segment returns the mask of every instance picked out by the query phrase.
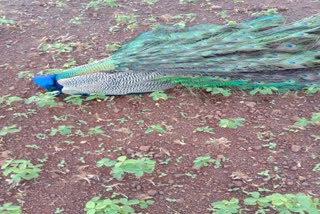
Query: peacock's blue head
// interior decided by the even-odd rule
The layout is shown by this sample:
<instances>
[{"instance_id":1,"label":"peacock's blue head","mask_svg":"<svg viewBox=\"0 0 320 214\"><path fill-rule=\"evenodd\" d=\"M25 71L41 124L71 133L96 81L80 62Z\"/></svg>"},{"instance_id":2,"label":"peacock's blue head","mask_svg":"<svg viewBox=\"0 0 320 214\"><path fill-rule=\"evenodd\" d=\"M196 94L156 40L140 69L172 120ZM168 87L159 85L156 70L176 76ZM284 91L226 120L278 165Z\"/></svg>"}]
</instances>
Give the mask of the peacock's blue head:
<instances>
[{"instance_id":1,"label":"peacock's blue head","mask_svg":"<svg viewBox=\"0 0 320 214\"><path fill-rule=\"evenodd\" d=\"M49 91L57 91L61 92L63 86L58 83L56 79L56 74L51 74L53 75L41 76L37 76L33 78L33 82L39 86Z\"/></svg>"}]
</instances>

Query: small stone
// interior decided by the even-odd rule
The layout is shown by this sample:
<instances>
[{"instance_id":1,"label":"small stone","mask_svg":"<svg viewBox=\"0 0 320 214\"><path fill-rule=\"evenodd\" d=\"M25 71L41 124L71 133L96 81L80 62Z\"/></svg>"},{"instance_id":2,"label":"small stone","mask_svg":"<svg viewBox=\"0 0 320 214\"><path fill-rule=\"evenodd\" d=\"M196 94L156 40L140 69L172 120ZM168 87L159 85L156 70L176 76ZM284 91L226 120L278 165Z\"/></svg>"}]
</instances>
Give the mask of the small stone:
<instances>
[{"instance_id":1,"label":"small stone","mask_svg":"<svg viewBox=\"0 0 320 214\"><path fill-rule=\"evenodd\" d=\"M180 198L176 200L177 203L184 204L185 202L186 201L182 198Z\"/></svg>"},{"instance_id":2,"label":"small stone","mask_svg":"<svg viewBox=\"0 0 320 214\"><path fill-rule=\"evenodd\" d=\"M299 152L300 151L302 147L298 145L292 145L291 148L292 151L295 152Z\"/></svg>"},{"instance_id":3,"label":"small stone","mask_svg":"<svg viewBox=\"0 0 320 214\"><path fill-rule=\"evenodd\" d=\"M303 182L302 185L303 186L309 186L311 185L307 182Z\"/></svg>"},{"instance_id":4,"label":"small stone","mask_svg":"<svg viewBox=\"0 0 320 214\"><path fill-rule=\"evenodd\" d=\"M232 182L234 187L241 187L243 183L243 182L239 180L240 181L234 181Z\"/></svg>"},{"instance_id":5,"label":"small stone","mask_svg":"<svg viewBox=\"0 0 320 214\"><path fill-rule=\"evenodd\" d=\"M136 188L136 190L140 190L141 189L141 185L137 185Z\"/></svg>"},{"instance_id":6,"label":"small stone","mask_svg":"<svg viewBox=\"0 0 320 214\"><path fill-rule=\"evenodd\" d=\"M256 103L254 102L246 101L248 102L244 102L244 104L250 107L255 107L256 105Z\"/></svg>"},{"instance_id":7,"label":"small stone","mask_svg":"<svg viewBox=\"0 0 320 214\"><path fill-rule=\"evenodd\" d=\"M126 151L127 154L133 154L134 152L134 150L130 148L129 147Z\"/></svg>"},{"instance_id":8,"label":"small stone","mask_svg":"<svg viewBox=\"0 0 320 214\"><path fill-rule=\"evenodd\" d=\"M148 152L150 150L151 146L141 146L140 145L139 150L146 152Z\"/></svg>"},{"instance_id":9,"label":"small stone","mask_svg":"<svg viewBox=\"0 0 320 214\"><path fill-rule=\"evenodd\" d=\"M292 171L295 171L299 168L297 166L293 166L290 168Z\"/></svg>"},{"instance_id":10,"label":"small stone","mask_svg":"<svg viewBox=\"0 0 320 214\"><path fill-rule=\"evenodd\" d=\"M151 189L153 190L148 190L147 193L148 195L153 196L157 194L159 192L156 190Z\"/></svg>"},{"instance_id":11,"label":"small stone","mask_svg":"<svg viewBox=\"0 0 320 214\"><path fill-rule=\"evenodd\" d=\"M174 180L169 180L168 182L169 184L173 184L174 182Z\"/></svg>"},{"instance_id":12,"label":"small stone","mask_svg":"<svg viewBox=\"0 0 320 214\"><path fill-rule=\"evenodd\" d=\"M291 181L289 181L288 180L287 185L291 186L295 184Z\"/></svg>"},{"instance_id":13,"label":"small stone","mask_svg":"<svg viewBox=\"0 0 320 214\"><path fill-rule=\"evenodd\" d=\"M15 89L15 88L16 87L12 86L10 87L9 88L10 92L11 91Z\"/></svg>"},{"instance_id":14,"label":"small stone","mask_svg":"<svg viewBox=\"0 0 320 214\"><path fill-rule=\"evenodd\" d=\"M291 121L296 122L300 120L301 119L297 116L294 116L290 118Z\"/></svg>"},{"instance_id":15,"label":"small stone","mask_svg":"<svg viewBox=\"0 0 320 214\"><path fill-rule=\"evenodd\" d=\"M255 147L254 145L253 150L258 151L262 149L262 146L260 145L256 146Z\"/></svg>"}]
</instances>

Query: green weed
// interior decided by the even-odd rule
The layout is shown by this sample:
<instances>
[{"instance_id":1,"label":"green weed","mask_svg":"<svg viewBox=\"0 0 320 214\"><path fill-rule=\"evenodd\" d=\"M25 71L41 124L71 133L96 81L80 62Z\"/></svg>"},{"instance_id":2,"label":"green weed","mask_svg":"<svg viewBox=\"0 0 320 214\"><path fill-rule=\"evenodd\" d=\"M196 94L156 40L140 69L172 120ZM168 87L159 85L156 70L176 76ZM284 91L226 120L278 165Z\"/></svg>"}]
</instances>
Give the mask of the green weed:
<instances>
[{"instance_id":1,"label":"green weed","mask_svg":"<svg viewBox=\"0 0 320 214\"><path fill-rule=\"evenodd\" d=\"M8 19L7 19L4 17L1 18L0 16L0 25L4 24L5 25L15 25L16 23L16 21Z\"/></svg>"},{"instance_id":2,"label":"green weed","mask_svg":"<svg viewBox=\"0 0 320 214\"><path fill-rule=\"evenodd\" d=\"M116 7L117 5L117 1L115 0L94 0L90 1L87 5L87 8L95 8L93 9L98 10L102 8L103 7Z\"/></svg>"},{"instance_id":3,"label":"green weed","mask_svg":"<svg viewBox=\"0 0 320 214\"><path fill-rule=\"evenodd\" d=\"M136 213L135 209L131 206L138 205L139 205L141 209L145 209L149 206L155 203L154 202L153 200L137 200L139 199L131 200L126 199L128 198L112 199L100 199L100 197L95 197L91 199L91 200L87 202L84 209L87 214L101 214L105 213L112 214L125 214Z\"/></svg>"},{"instance_id":4,"label":"green weed","mask_svg":"<svg viewBox=\"0 0 320 214\"><path fill-rule=\"evenodd\" d=\"M20 71L18 74L18 78L21 79L31 80L34 76L34 74L29 71Z\"/></svg>"},{"instance_id":5,"label":"green weed","mask_svg":"<svg viewBox=\"0 0 320 214\"><path fill-rule=\"evenodd\" d=\"M193 133L200 132L208 133L211 134L215 134L214 130L213 129L213 128L206 126L204 127L199 127L194 130Z\"/></svg>"},{"instance_id":6,"label":"green weed","mask_svg":"<svg viewBox=\"0 0 320 214\"><path fill-rule=\"evenodd\" d=\"M39 177L39 172L41 172L40 166L42 166L41 164L35 165L34 165L29 161L31 160L7 160L4 165L0 166L3 171L3 175L5 176L9 176L10 174L10 178L8 181L9 184L15 183L19 183L22 180L30 180Z\"/></svg>"},{"instance_id":7,"label":"green weed","mask_svg":"<svg viewBox=\"0 0 320 214\"><path fill-rule=\"evenodd\" d=\"M157 124L153 125L150 125L146 130L144 133L147 134L154 132L154 131L160 133L165 133L168 131L161 126L163 125Z\"/></svg>"},{"instance_id":8,"label":"green weed","mask_svg":"<svg viewBox=\"0 0 320 214\"><path fill-rule=\"evenodd\" d=\"M72 128L74 128L74 126L70 125L61 125L59 126L57 127L59 128L51 128L50 136L51 134L51 136L55 136L58 132L59 133L62 135L71 135L72 133Z\"/></svg>"},{"instance_id":9,"label":"green weed","mask_svg":"<svg viewBox=\"0 0 320 214\"><path fill-rule=\"evenodd\" d=\"M257 17L262 16L266 16L274 14L277 14L278 13L278 9L276 8L269 8L271 9L264 10L257 12L251 13L251 15Z\"/></svg>"},{"instance_id":10,"label":"green weed","mask_svg":"<svg viewBox=\"0 0 320 214\"><path fill-rule=\"evenodd\" d=\"M216 160L211 158L210 156L200 156L202 157L197 157L193 162L195 168L200 168L205 166L209 166L208 165L215 162Z\"/></svg>"},{"instance_id":11,"label":"green weed","mask_svg":"<svg viewBox=\"0 0 320 214\"><path fill-rule=\"evenodd\" d=\"M301 193L293 194L284 194L276 193L264 197L260 197L260 193L258 192L253 192L249 193L252 197L244 199L244 204L247 205L256 206L256 205L260 207L260 211L266 208L272 208L272 209L281 213L289 213L293 212L302 213L308 212L306 213L318 213L319 209L318 209L320 204L318 199L313 199L309 196L305 195Z\"/></svg>"},{"instance_id":12,"label":"green weed","mask_svg":"<svg viewBox=\"0 0 320 214\"><path fill-rule=\"evenodd\" d=\"M13 134L21 131L21 127L17 128L17 126L15 125L10 125L12 126L7 126L3 127L0 131L0 136L4 136L8 134Z\"/></svg>"},{"instance_id":13,"label":"green weed","mask_svg":"<svg viewBox=\"0 0 320 214\"><path fill-rule=\"evenodd\" d=\"M0 207L0 213L5 214L22 214L22 211L20 206L13 205L12 203L5 203L1 206Z\"/></svg>"},{"instance_id":14,"label":"green weed","mask_svg":"<svg viewBox=\"0 0 320 214\"><path fill-rule=\"evenodd\" d=\"M243 118L237 117L239 118L225 119L221 119L219 123L219 126L223 128L228 128L235 129L239 127L240 126L244 126L243 122L246 120Z\"/></svg>"},{"instance_id":15,"label":"green weed","mask_svg":"<svg viewBox=\"0 0 320 214\"><path fill-rule=\"evenodd\" d=\"M217 87L210 87L205 89L207 90L205 91L209 92L214 95L219 94L221 94L226 97L230 96L232 94L230 89L226 89Z\"/></svg>"},{"instance_id":16,"label":"green weed","mask_svg":"<svg viewBox=\"0 0 320 214\"><path fill-rule=\"evenodd\" d=\"M261 95L272 94L277 91L278 91L278 88L274 87L259 87L257 88L256 88L250 91L249 94L253 96L254 95L258 93L263 94Z\"/></svg>"},{"instance_id":17,"label":"green weed","mask_svg":"<svg viewBox=\"0 0 320 214\"><path fill-rule=\"evenodd\" d=\"M47 92L43 94L41 93L36 96L33 96L29 98L24 102L27 104L36 103L38 107L47 107L45 106L51 107L55 107L59 104L55 101L55 97L53 93L51 92Z\"/></svg>"},{"instance_id":18,"label":"green weed","mask_svg":"<svg viewBox=\"0 0 320 214\"><path fill-rule=\"evenodd\" d=\"M163 91L157 91L153 92L148 96L152 98L152 100L156 101L161 100L168 100L170 98L174 98L176 97L169 96Z\"/></svg>"},{"instance_id":19,"label":"green weed","mask_svg":"<svg viewBox=\"0 0 320 214\"><path fill-rule=\"evenodd\" d=\"M107 158L104 158L97 162L97 167L107 166L108 167L113 167L112 170L113 177L117 179L121 179L124 174L124 173L128 173L133 174L138 177L140 177L144 175L144 173L149 173L149 174L153 172L155 168L156 162L147 158L133 159L129 159L128 160L126 156L121 156L116 159L118 160L111 160Z\"/></svg>"},{"instance_id":20,"label":"green weed","mask_svg":"<svg viewBox=\"0 0 320 214\"><path fill-rule=\"evenodd\" d=\"M236 198L232 198L230 201L226 200L219 201L215 202L212 203L210 208L208 210L212 211L213 214L230 214L239 213L240 206L239 205L239 200Z\"/></svg>"},{"instance_id":21,"label":"green weed","mask_svg":"<svg viewBox=\"0 0 320 214\"><path fill-rule=\"evenodd\" d=\"M160 1L158 0L144 0L142 1L148 4L154 4Z\"/></svg>"}]
</instances>

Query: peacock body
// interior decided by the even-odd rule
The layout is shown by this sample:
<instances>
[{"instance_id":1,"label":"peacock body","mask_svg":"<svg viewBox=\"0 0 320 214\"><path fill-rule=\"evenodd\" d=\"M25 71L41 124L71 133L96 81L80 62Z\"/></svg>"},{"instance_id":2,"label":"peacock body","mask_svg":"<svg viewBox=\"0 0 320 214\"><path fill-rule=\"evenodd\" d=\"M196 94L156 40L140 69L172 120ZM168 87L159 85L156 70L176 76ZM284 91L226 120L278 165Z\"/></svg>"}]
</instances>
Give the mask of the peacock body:
<instances>
[{"instance_id":1,"label":"peacock body","mask_svg":"<svg viewBox=\"0 0 320 214\"><path fill-rule=\"evenodd\" d=\"M171 88L178 84L193 87L239 87L245 89L261 87L277 87L291 89L298 89L309 86L320 86L320 16L314 16L292 23L286 24L286 18L280 15L271 15L243 22L233 26L204 24L187 28L163 27L144 33L134 40L126 44L118 51L108 58L95 63L68 69L61 73L47 76L39 76L34 78L34 82L40 86L50 91L57 91L68 94L81 94L104 93L108 95L119 95L149 92Z\"/></svg>"}]
</instances>

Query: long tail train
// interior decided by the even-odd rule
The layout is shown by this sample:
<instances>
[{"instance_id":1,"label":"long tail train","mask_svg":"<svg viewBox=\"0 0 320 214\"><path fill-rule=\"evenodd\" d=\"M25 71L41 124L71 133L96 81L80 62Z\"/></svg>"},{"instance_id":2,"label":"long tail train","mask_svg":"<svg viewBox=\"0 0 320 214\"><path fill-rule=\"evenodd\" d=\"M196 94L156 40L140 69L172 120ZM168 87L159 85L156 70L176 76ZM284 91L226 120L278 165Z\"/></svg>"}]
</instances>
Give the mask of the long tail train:
<instances>
[{"instance_id":1,"label":"long tail train","mask_svg":"<svg viewBox=\"0 0 320 214\"><path fill-rule=\"evenodd\" d=\"M187 28L163 27L142 34L133 41L123 45L121 49L108 58L95 63L76 67L54 75L34 77L34 82L40 86L50 91L56 90L69 94L80 94L103 93L110 95L118 95L148 92L170 88L178 84L193 87L238 87L246 89L261 87L279 87L291 89L298 89L308 86L320 86L320 16L313 16L290 24L286 24L286 18L280 15L272 15L243 22L234 26L205 24Z\"/></svg>"}]
</instances>

